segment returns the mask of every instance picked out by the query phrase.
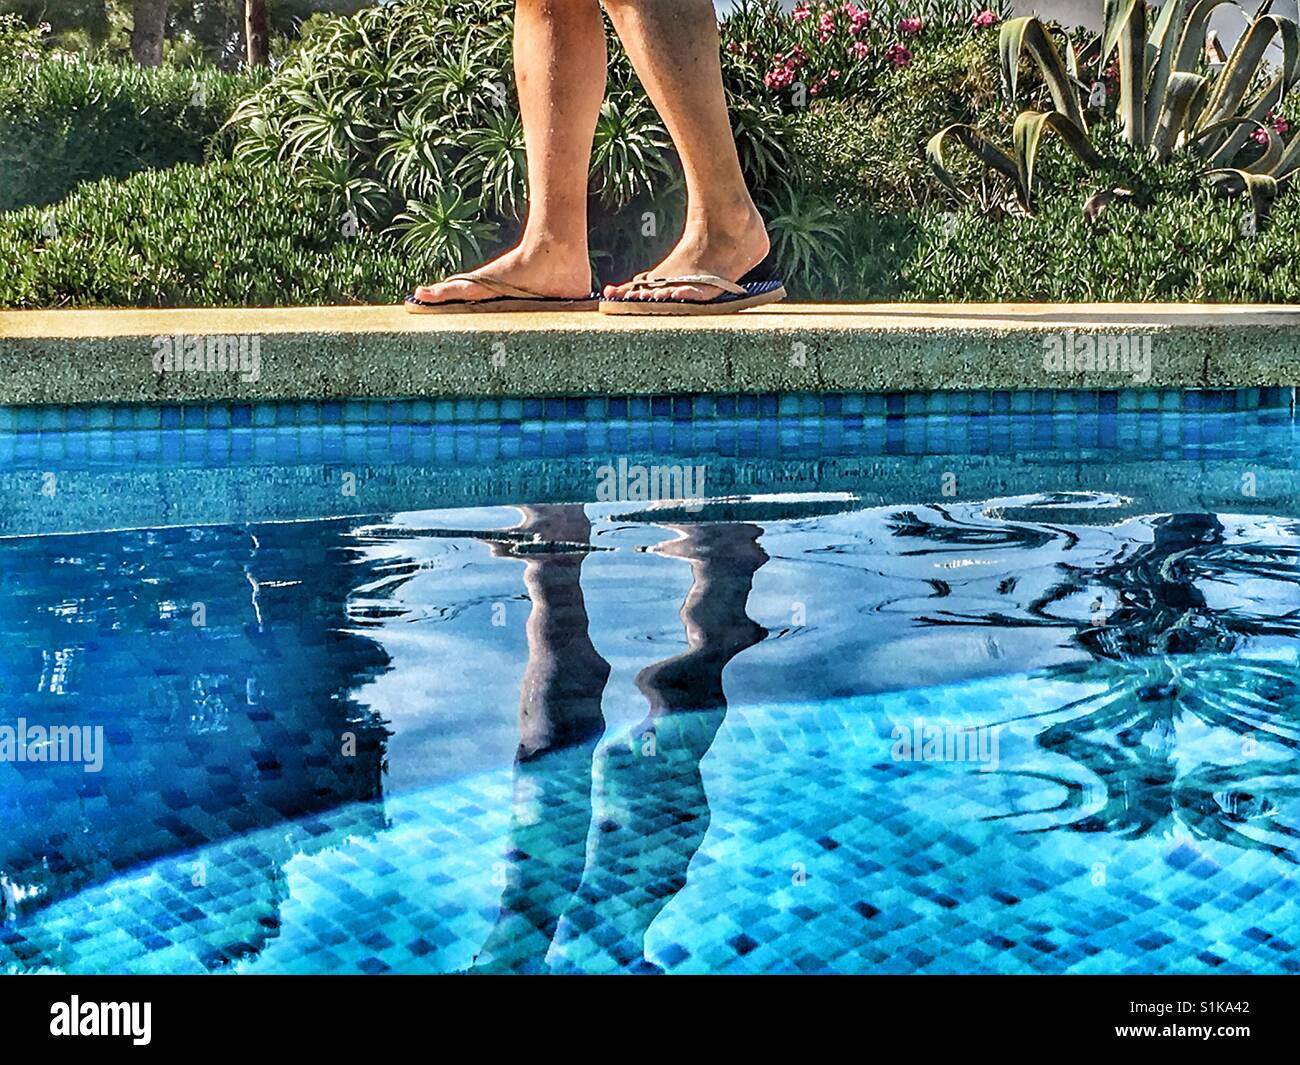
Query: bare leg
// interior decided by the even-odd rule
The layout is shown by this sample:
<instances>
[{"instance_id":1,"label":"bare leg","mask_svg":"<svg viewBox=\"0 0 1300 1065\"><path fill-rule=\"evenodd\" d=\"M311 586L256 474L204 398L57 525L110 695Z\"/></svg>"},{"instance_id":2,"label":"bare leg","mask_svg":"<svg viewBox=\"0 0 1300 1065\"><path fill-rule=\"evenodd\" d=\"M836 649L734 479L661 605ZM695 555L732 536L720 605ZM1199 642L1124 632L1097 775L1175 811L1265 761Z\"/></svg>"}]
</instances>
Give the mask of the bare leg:
<instances>
[{"instance_id":1,"label":"bare leg","mask_svg":"<svg viewBox=\"0 0 1300 1065\"><path fill-rule=\"evenodd\" d=\"M711 0L605 0L606 9L648 94L668 129L682 162L687 190L687 217L681 240L652 272L657 275L714 274L734 281L761 261L769 249L765 227L744 182L725 105L717 23ZM639 290L633 295L664 299L709 299L719 292L710 286L682 286L657 290ZM606 286L606 295L629 294L630 285Z\"/></svg>"},{"instance_id":2,"label":"bare leg","mask_svg":"<svg viewBox=\"0 0 1300 1065\"><path fill-rule=\"evenodd\" d=\"M581 581L582 551L572 550L525 554L525 580L532 606L527 631L529 652L519 705L520 741L516 758L506 879L497 921L475 961L475 972L545 972L546 957L561 914L582 880L591 818L592 751L603 730L602 697L611 669L591 642ZM524 518L517 531L538 535L544 540L583 545L590 541L591 525L580 505L520 507ZM508 555L512 549L494 547L494 554Z\"/></svg>"},{"instance_id":3,"label":"bare leg","mask_svg":"<svg viewBox=\"0 0 1300 1065\"><path fill-rule=\"evenodd\" d=\"M768 632L745 613L755 574L769 558L758 542L763 530L749 523L672 526L680 537L653 550L688 561L694 578L680 614L688 640L685 652L641 670L635 681L650 703L650 714L625 743L608 743L596 753L594 772L601 791L594 806L601 821L592 843L582 882L554 937L565 967L590 971L649 970L644 943L649 927L687 882L687 872L710 827L711 814L700 766L724 720L728 705L722 682L724 669L738 654L764 639Z\"/></svg>"},{"instance_id":4,"label":"bare leg","mask_svg":"<svg viewBox=\"0 0 1300 1065\"><path fill-rule=\"evenodd\" d=\"M587 241L587 189L592 140L605 85L606 55L604 28L597 0L517 0L514 33L514 66L528 162L529 210L520 243L485 266L490 275L541 295L575 297L590 292L591 274ZM415 297L424 302L486 298L495 294L470 282L451 282L417 288Z\"/></svg>"},{"instance_id":5,"label":"bare leg","mask_svg":"<svg viewBox=\"0 0 1300 1065\"><path fill-rule=\"evenodd\" d=\"M524 580L531 605L527 626L528 658L521 690L519 713L520 740L516 760L525 761L548 751L596 738L603 732L602 696L611 668L592 644L581 579L584 551L575 548L521 554L509 545L493 544L492 553L499 557L523 557L525 565ZM527 533L546 541L578 546L590 542L591 524L581 504L521 506L522 522L511 531Z\"/></svg>"}]
</instances>

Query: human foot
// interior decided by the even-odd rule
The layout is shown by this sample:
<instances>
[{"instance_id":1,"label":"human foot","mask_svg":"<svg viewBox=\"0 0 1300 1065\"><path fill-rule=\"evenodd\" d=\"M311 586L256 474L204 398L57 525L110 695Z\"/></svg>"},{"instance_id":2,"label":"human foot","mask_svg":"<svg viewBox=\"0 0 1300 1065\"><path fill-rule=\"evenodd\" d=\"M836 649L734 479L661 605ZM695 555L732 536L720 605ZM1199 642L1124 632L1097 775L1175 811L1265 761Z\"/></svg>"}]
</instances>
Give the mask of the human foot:
<instances>
[{"instance_id":1,"label":"human foot","mask_svg":"<svg viewBox=\"0 0 1300 1065\"><path fill-rule=\"evenodd\" d=\"M540 297L567 299L586 299L591 292L591 270L585 251L558 253L552 249L542 252L534 252L521 246L509 251L474 270L512 287ZM466 280L449 280L416 288L414 298L423 304L485 300L497 297L501 294L489 286Z\"/></svg>"},{"instance_id":2,"label":"human foot","mask_svg":"<svg viewBox=\"0 0 1300 1065\"><path fill-rule=\"evenodd\" d=\"M756 210L744 211L738 219L723 223L707 220L688 223L682 237L662 261L646 273L651 277L670 277L700 275L711 275L735 281L759 264L769 252L770 244L763 222ZM716 286L705 284L688 284L660 287L643 286L631 280L622 284L605 286L603 293L606 299L691 302L704 302L715 298L722 290Z\"/></svg>"}]
</instances>

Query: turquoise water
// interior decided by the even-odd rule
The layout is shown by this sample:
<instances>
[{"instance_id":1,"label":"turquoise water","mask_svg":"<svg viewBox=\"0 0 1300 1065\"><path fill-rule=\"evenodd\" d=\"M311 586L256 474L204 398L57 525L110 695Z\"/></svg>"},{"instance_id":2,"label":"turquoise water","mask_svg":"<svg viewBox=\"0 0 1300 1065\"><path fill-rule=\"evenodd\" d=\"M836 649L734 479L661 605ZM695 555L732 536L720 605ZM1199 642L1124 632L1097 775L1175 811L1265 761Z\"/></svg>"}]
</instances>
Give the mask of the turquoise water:
<instances>
[{"instance_id":1,"label":"turquoise water","mask_svg":"<svg viewBox=\"0 0 1300 1065\"><path fill-rule=\"evenodd\" d=\"M1277 488L1296 456L1289 410L1176 411L1144 453L1140 416L1100 413L1110 450L1066 459L1040 414L1015 424L1030 442L971 498L941 475L970 455L971 419L929 423L932 462L880 498L823 484L801 464L799 482L713 497L706 487L750 475L741 459L699 449L659 454L705 465L704 502L653 503L589 498L398 510L341 518L75 530L0 538L0 725L102 727L102 764L0 759L1 972L1297 972L1299 539L1294 496ZM811 445L776 434L756 446L774 463ZM1017 492L1018 464L1034 462L1033 491ZM590 454L570 436L566 461Z\"/></svg>"}]
</instances>

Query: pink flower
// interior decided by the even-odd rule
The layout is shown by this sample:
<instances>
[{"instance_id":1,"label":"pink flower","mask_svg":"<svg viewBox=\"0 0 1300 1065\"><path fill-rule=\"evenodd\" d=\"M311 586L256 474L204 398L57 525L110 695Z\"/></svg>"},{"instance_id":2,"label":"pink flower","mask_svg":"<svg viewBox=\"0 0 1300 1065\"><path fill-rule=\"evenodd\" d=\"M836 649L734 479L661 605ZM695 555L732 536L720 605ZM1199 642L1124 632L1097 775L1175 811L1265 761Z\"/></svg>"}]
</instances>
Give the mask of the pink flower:
<instances>
[{"instance_id":1,"label":"pink flower","mask_svg":"<svg viewBox=\"0 0 1300 1065\"><path fill-rule=\"evenodd\" d=\"M773 67L764 77L764 83L769 89L782 90L791 86L795 80L795 71L790 65Z\"/></svg>"},{"instance_id":2,"label":"pink flower","mask_svg":"<svg viewBox=\"0 0 1300 1065\"><path fill-rule=\"evenodd\" d=\"M849 35L856 38L866 29L870 27L871 21L870 13L866 9L862 8L851 2L846 2L842 8L849 20Z\"/></svg>"},{"instance_id":3,"label":"pink flower","mask_svg":"<svg viewBox=\"0 0 1300 1065\"><path fill-rule=\"evenodd\" d=\"M787 64L796 68L804 66L807 62L809 57L802 46L796 45L791 51L786 61Z\"/></svg>"},{"instance_id":4,"label":"pink flower","mask_svg":"<svg viewBox=\"0 0 1300 1065\"><path fill-rule=\"evenodd\" d=\"M791 13L791 18L794 23L798 24L803 22L811 17L811 11L808 3L800 3L795 7Z\"/></svg>"},{"instance_id":5,"label":"pink flower","mask_svg":"<svg viewBox=\"0 0 1300 1065\"><path fill-rule=\"evenodd\" d=\"M1263 128L1258 128L1251 133L1252 139L1257 143L1263 146L1267 146L1270 139L1268 131Z\"/></svg>"},{"instance_id":6,"label":"pink flower","mask_svg":"<svg viewBox=\"0 0 1300 1065\"><path fill-rule=\"evenodd\" d=\"M889 46L885 53L885 58L896 67L904 67L911 63L912 57L911 51L901 44L896 43Z\"/></svg>"},{"instance_id":7,"label":"pink flower","mask_svg":"<svg viewBox=\"0 0 1300 1065\"><path fill-rule=\"evenodd\" d=\"M833 14L826 12L821 17L819 21L818 34L819 41L824 44L828 42L834 35L835 27L835 22Z\"/></svg>"},{"instance_id":8,"label":"pink flower","mask_svg":"<svg viewBox=\"0 0 1300 1065\"><path fill-rule=\"evenodd\" d=\"M995 12L989 9L983 9L972 17L972 25L978 28L987 28L997 23L998 17Z\"/></svg>"},{"instance_id":9,"label":"pink flower","mask_svg":"<svg viewBox=\"0 0 1300 1065\"><path fill-rule=\"evenodd\" d=\"M854 58L861 60L866 58L870 50L866 43L859 41L853 45L852 52Z\"/></svg>"},{"instance_id":10,"label":"pink flower","mask_svg":"<svg viewBox=\"0 0 1300 1065\"><path fill-rule=\"evenodd\" d=\"M1285 134L1289 129L1289 121L1280 115L1273 118L1272 123L1273 129L1279 134Z\"/></svg>"},{"instance_id":11,"label":"pink flower","mask_svg":"<svg viewBox=\"0 0 1300 1065\"><path fill-rule=\"evenodd\" d=\"M917 33L923 28L923 19L919 17L914 18L903 18L898 24L898 31L904 35L912 35Z\"/></svg>"}]
</instances>

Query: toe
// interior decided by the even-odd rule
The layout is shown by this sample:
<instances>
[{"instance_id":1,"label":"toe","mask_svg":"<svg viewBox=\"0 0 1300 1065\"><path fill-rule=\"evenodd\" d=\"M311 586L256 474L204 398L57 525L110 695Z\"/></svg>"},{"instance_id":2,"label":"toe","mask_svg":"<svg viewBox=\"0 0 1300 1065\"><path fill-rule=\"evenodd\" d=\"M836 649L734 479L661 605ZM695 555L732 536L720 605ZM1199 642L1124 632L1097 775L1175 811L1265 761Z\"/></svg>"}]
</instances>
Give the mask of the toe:
<instances>
[{"instance_id":1,"label":"toe","mask_svg":"<svg viewBox=\"0 0 1300 1065\"><path fill-rule=\"evenodd\" d=\"M430 303L437 303L452 300L479 298L480 286L458 281L440 283L429 286L420 286L415 291L415 298L421 302Z\"/></svg>"}]
</instances>

